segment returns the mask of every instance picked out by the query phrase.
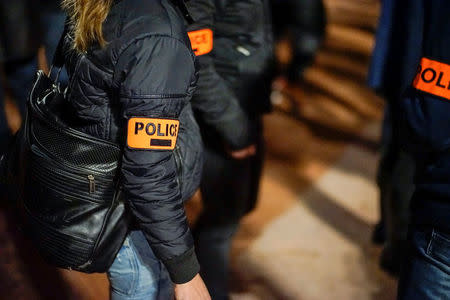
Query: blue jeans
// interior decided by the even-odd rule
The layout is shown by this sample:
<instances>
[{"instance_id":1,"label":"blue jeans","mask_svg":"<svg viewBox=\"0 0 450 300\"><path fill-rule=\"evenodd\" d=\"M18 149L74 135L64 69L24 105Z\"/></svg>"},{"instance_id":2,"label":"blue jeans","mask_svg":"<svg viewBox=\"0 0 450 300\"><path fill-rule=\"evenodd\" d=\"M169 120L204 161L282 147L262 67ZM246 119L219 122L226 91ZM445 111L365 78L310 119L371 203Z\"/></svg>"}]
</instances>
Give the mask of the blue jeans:
<instances>
[{"instance_id":1,"label":"blue jeans","mask_svg":"<svg viewBox=\"0 0 450 300\"><path fill-rule=\"evenodd\" d=\"M132 231L126 239L116 258L107 273L111 287L111 300L153 300L151 299L166 300L173 299L173 286L167 271L159 259L157 259L141 231Z\"/></svg>"},{"instance_id":2,"label":"blue jeans","mask_svg":"<svg viewBox=\"0 0 450 300\"><path fill-rule=\"evenodd\" d=\"M399 283L398 300L446 300L450 299L450 234L441 232L431 228L422 229L413 228L409 235L410 251L408 259L405 264Z\"/></svg>"}]
</instances>

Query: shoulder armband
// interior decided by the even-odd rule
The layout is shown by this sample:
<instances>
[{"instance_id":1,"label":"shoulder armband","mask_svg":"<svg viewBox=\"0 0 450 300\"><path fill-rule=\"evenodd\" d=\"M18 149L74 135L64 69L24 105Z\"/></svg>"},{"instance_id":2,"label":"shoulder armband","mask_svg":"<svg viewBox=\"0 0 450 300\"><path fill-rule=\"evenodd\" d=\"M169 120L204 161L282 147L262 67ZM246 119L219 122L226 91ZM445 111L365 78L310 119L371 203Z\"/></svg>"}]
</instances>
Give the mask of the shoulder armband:
<instances>
[{"instance_id":1,"label":"shoulder armband","mask_svg":"<svg viewBox=\"0 0 450 300\"><path fill-rule=\"evenodd\" d=\"M211 29L203 29L199 30L187 32L191 43L192 49L196 56L200 56L206 54L207 54L212 51L213 47L213 33Z\"/></svg>"},{"instance_id":2,"label":"shoulder armband","mask_svg":"<svg viewBox=\"0 0 450 300\"><path fill-rule=\"evenodd\" d=\"M155 118L133 117L128 120L127 141L128 147L133 149L152 150L173 150L176 145L180 124L179 120L171 119Z\"/></svg>"},{"instance_id":3,"label":"shoulder armband","mask_svg":"<svg viewBox=\"0 0 450 300\"><path fill-rule=\"evenodd\" d=\"M450 100L450 65L426 58L422 58L419 66L418 71L413 83L413 87L421 91L440 97Z\"/></svg>"}]
</instances>

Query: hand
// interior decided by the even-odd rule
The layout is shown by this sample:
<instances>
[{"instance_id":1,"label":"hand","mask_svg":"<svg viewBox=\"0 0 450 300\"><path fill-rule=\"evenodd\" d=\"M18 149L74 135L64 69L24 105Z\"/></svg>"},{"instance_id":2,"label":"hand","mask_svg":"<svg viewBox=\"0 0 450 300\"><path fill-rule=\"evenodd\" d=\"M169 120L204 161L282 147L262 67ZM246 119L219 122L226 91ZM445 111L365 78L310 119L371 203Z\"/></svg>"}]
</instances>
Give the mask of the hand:
<instances>
[{"instance_id":1,"label":"hand","mask_svg":"<svg viewBox=\"0 0 450 300\"><path fill-rule=\"evenodd\" d=\"M182 284L175 284L175 300L211 300L209 293L202 279L198 273L192 280L186 283Z\"/></svg>"},{"instance_id":2,"label":"hand","mask_svg":"<svg viewBox=\"0 0 450 300\"><path fill-rule=\"evenodd\" d=\"M255 145L251 145L247 147L239 150L230 151L230 156L231 154L232 158L240 160L240 159L244 159L252 156L255 155L256 151L256 147Z\"/></svg>"},{"instance_id":3,"label":"hand","mask_svg":"<svg viewBox=\"0 0 450 300\"><path fill-rule=\"evenodd\" d=\"M283 91L284 90L288 87L289 83L287 78L283 76L278 76L272 83L272 89L279 91Z\"/></svg>"}]
</instances>

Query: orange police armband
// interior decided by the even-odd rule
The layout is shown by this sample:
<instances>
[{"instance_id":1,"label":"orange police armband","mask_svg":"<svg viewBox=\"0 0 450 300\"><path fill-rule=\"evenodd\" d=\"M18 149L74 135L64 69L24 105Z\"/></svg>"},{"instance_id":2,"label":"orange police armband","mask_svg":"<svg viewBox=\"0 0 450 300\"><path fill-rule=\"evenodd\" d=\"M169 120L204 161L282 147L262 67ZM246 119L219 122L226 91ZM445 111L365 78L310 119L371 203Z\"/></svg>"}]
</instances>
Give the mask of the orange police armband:
<instances>
[{"instance_id":1,"label":"orange police armband","mask_svg":"<svg viewBox=\"0 0 450 300\"><path fill-rule=\"evenodd\" d=\"M211 29L203 29L199 30L188 32L188 35L191 43L192 49L194 52L196 56L198 56L206 54L212 51L213 47L213 33Z\"/></svg>"},{"instance_id":2,"label":"orange police armband","mask_svg":"<svg viewBox=\"0 0 450 300\"><path fill-rule=\"evenodd\" d=\"M418 90L425 92L450 100L450 65L429 59L425 58L422 58L419 66L418 71L413 83L413 87Z\"/></svg>"},{"instance_id":3,"label":"orange police armband","mask_svg":"<svg viewBox=\"0 0 450 300\"><path fill-rule=\"evenodd\" d=\"M176 145L180 124L179 120L168 119L134 117L129 119L128 123L127 144L129 148L147 150L173 150Z\"/></svg>"}]
</instances>

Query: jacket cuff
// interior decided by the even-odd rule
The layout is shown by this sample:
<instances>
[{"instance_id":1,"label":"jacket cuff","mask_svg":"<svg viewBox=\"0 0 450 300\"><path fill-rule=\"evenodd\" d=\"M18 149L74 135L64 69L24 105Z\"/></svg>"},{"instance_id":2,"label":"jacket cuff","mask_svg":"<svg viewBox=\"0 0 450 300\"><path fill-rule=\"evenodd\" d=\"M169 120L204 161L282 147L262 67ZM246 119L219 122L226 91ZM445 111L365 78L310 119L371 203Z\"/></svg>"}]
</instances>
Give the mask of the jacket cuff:
<instances>
[{"instance_id":1,"label":"jacket cuff","mask_svg":"<svg viewBox=\"0 0 450 300\"><path fill-rule=\"evenodd\" d=\"M225 141L230 149L230 150L235 151L243 149L252 145L256 143L257 139L255 133L254 135L254 131L250 128L250 125L248 125L245 130L249 133L239 139L233 138L235 139L229 139Z\"/></svg>"},{"instance_id":2,"label":"jacket cuff","mask_svg":"<svg viewBox=\"0 0 450 300\"><path fill-rule=\"evenodd\" d=\"M171 278L172 282L176 284L182 284L188 282L194 278L198 274L200 270L200 266L196 256L194 247L193 247L181 255L164 261L163 262L167 269Z\"/></svg>"}]
</instances>

